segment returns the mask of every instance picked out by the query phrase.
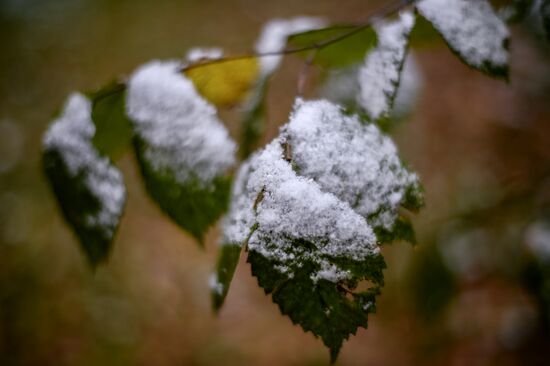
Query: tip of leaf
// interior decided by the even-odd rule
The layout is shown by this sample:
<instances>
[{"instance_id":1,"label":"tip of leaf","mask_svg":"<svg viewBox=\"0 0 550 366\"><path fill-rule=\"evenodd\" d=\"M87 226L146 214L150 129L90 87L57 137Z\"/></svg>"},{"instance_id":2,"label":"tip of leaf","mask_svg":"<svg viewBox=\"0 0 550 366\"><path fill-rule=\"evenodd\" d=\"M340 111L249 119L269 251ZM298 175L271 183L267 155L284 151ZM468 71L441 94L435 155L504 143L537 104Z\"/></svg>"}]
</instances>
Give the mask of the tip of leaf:
<instances>
[{"instance_id":1,"label":"tip of leaf","mask_svg":"<svg viewBox=\"0 0 550 366\"><path fill-rule=\"evenodd\" d=\"M212 291L212 310L215 316L219 315L219 313L223 305L225 298L224 296L220 295L215 291Z\"/></svg>"},{"instance_id":2,"label":"tip of leaf","mask_svg":"<svg viewBox=\"0 0 550 366\"><path fill-rule=\"evenodd\" d=\"M341 346L336 346L338 347L331 347L330 350L330 364L333 365L336 361L339 354L339 353Z\"/></svg>"}]
</instances>

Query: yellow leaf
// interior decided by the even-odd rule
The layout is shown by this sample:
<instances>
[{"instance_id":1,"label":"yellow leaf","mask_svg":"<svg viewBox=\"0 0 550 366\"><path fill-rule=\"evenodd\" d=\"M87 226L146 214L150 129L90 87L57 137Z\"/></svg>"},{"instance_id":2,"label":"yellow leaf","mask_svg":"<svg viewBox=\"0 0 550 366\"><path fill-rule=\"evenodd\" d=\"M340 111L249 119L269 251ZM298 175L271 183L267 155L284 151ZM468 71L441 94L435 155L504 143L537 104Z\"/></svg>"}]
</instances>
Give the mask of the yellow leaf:
<instances>
[{"instance_id":1,"label":"yellow leaf","mask_svg":"<svg viewBox=\"0 0 550 366\"><path fill-rule=\"evenodd\" d=\"M259 67L257 58L252 57L238 59L220 60L191 66L184 71L185 75L192 80L200 94L216 106L231 106L236 104L242 100L249 92L255 84L258 77Z\"/></svg>"}]
</instances>

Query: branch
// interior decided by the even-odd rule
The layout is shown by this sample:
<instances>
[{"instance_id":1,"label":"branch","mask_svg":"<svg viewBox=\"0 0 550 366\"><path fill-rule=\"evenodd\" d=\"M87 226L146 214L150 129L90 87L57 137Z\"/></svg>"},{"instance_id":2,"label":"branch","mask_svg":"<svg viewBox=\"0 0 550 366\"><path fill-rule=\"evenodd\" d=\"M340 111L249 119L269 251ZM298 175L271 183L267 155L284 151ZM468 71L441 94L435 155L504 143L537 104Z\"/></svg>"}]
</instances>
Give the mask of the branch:
<instances>
[{"instance_id":1,"label":"branch","mask_svg":"<svg viewBox=\"0 0 550 366\"><path fill-rule=\"evenodd\" d=\"M329 39L323 42L302 47L294 48L286 48L282 50L262 53L253 53L247 54L208 60L189 65L182 68L182 72L192 69L204 66L250 58L258 58L270 56L281 56L298 53L306 51L319 50L352 36L373 25L373 22L379 19L393 14L413 4L417 0L398 0L382 8L368 16L366 20L360 24L352 27L350 31L341 35Z\"/></svg>"},{"instance_id":2,"label":"branch","mask_svg":"<svg viewBox=\"0 0 550 366\"><path fill-rule=\"evenodd\" d=\"M283 56L308 51L315 51L315 53L324 48L354 35L372 25L375 20L389 16L402 10L416 2L418 0L397 0L379 9L371 14L360 24L352 27L350 31L341 35L326 40L326 41L308 46L296 48L288 48L278 51L259 53L254 53L201 61L184 67L179 71L184 72L188 70L205 66L215 64L251 58L258 58L270 56ZM120 92L126 88L127 84L126 80L120 82L120 89L114 90L108 93L96 96L95 100L100 100L116 92Z\"/></svg>"}]
</instances>

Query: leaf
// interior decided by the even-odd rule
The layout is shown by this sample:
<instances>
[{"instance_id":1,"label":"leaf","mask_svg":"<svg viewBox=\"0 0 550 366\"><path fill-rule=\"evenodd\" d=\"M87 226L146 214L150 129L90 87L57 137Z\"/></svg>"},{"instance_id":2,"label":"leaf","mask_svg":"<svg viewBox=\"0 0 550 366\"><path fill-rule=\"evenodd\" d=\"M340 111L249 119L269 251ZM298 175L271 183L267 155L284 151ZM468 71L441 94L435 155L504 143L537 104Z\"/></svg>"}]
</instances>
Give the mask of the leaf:
<instances>
[{"instance_id":1,"label":"leaf","mask_svg":"<svg viewBox=\"0 0 550 366\"><path fill-rule=\"evenodd\" d=\"M400 84L401 75L407 52L409 36L415 22L415 16L411 11L401 13L396 21L381 21L374 25L379 39L378 44L374 50L367 55L358 75L360 92L357 97L358 103L373 121L389 118L390 113Z\"/></svg>"},{"instance_id":2,"label":"leaf","mask_svg":"<svg viewBox=\"0 0 550 366\"><path fill-rule=\"evenodd\" d=\"M291 47L296 49L310 47L321 46L316 53L313 62L324 67L331 68L345 67L358 62L364 59L366 53L376 45L377 41L377 37L375 32L371 26L336 25L331 27L299 33L292 35L288 38L288 43ZM309 52L300 53L305 57L310 53ZM326 44L333 41L337 42Z\"/></svg>"},{"instance_id":3,"label":"leaf","mask_svg":"<svg viewBox=\"0 0 550 366\"><path fill-rule=\"evenodd\" d=\"M264 130L265 126L266 103L265 99L268 87L269 80L278 68L283 58L282 52L285 48L288 36L293 33L320 28L325 26L325 20L315 17L306 17L300 16L287 19L274 19L265 23L255 45L255 52L264 55L258 58L260 71L260 76L253 90L244 103L243 110L244 117L241 124L241 142L239 152L241 159L246 159L252 152L256 146ZM273 54L268 56L264 54Z\"/></svg>"},{"instance_id":4,"label":"leaf","mask_svg":"<svg viewBox=\"0 0 550 366\"><path fill-rule=\"evenodd\" d=\"M238 104L250 91L254 86L258 78L259 72L258 58L252 57L233 59L208 61L190 66L185 69L184 73L188 78L192 80L200 94L212 103L218 106L230 106Z\"/></svg>"},{"instance_id":5,"label":"leaf","mask_svg":"<svg viewBox=\"0 0 550 366\"><path fill-rule=\"evenodd\" d=\"M216 177L207 186L197 177L189 177L184 183L177 179L174 173L169 170L161 171L155 168L146 157L147 144L136 137L135 144L136 155L148 194L174 222L192 235L202 245L205 231L228 209L231 184L231 178L227 176Z\"/></svg>"},{"instance_id":6,"label":"leaf","mask_svg":"<svg viewBox=\"0 0 550 366\"><path fill-rule=\"evenodd\" d=\"M403 216L399 216L394 222L392 227L388 229L382 226L376 227L374 230L376 235L378 239L381 243L390 243L394 241L401 240L408 242L412 244L416 244L416 237L414 229L411 222L408 218Z\"/></svg>"},{"instance_id":7,"label":"leaf","mask_svg":"<svg viewBox=\"0 0 550 366\"><path fill-rule=\"evenodd\" d=\"M125 113L125 84L115 81L88 95L92 103L92 119L96 128L96 132L93 139L93 143L100 153L115 159L121 156L131 144L132 136L131 124Z\"/></svg>"},{"instance_id":8,"label":"leaf","mask_svg":"<svg viewBox=\"0 0 550 366\"><path fill-rule=\"evenodd\" d=\"M253 273L258 279L260 286L273 295L273 301L278 304L283 314L287 315L304 329L322 338L323 342L330 348L332 361L336 358L343 341L360 326L366 327L368 311L373 309L374 294L378 293L378 287L382 282L382 270L385 265L376 245L376 239L366 221L332 194L323 192L315 182L296 175L291 166L284 158L284 153L280 141L275 140L253 163L253 169L247 186L255 188L252 195L257 197L254 203L256 226L248 241L248 260L251 264ZM353 293L357 286L363 280L371 281L375 287L368 293ZM260 185L264 187L259 194L255 194ZM277 177L270 181L271 176Z\"/></svg>"},{"instance_id":9,"label":"leaf","mask_svg":"<svg viewBox=\"0 0 550 366\"><path fill-rule=\"evenodd\" d=\"M122 213L126 196L126 192L120 171L106 158L101 156L92 144L94 125L91 119L91 104L83 95L76 93L69 97L61 114L50 126L44 137L44 150L42 161L44 169L65 218L75 232L90 263L94 267L107 259Z\"/></svg>"},{"instance_id":10,"label":"leaf","mask_svg":"<svg viewBox=\"0 0 550 366\"><path fill-rule=\"evenodd\" d=\"M239 260L242 248L240 244L225 244L221 246L216 269L216 273L212 279L211 286L212 303L215 311L219 311L224 302L226 297Z\"/></svg>"},{"instance_id":11,"label":"leaf","mask_svg":"<svg viewBox=\"0 0 550 366\"><path fill-rule=\"evenodd\" d=\"M389 136L385 135L377 126L371 123L365 123L356 115L347 115L336 105L323 100L303 102L296 105L289 123L284 128L284 136L288 139L292 152L292 162L295 169L301 176L312 179L319 184L323 191L329 192L348 204L359 214L367 219L368 224L376 230L383 228L387 231L391 229L400 215L400 208L416 211L423 206L422 189L417 175L410 171L400 159L395 145ZM377 242L384 242L381 237Z\"/></svg>"},{"instance_id":12,"label":"leaf","mask_svg":"<svg viewBox=\"0 0 550 366\"><path fill-rule=\"evenodd\" d=\"M255 45L255 51L263 56L259 58L261 72L260 73L262 78L266 78L272 75L278 68L283 58L283 52L287 44L288 37L293 34L322 28L326 26L326 20L318 17L298 16L296 17L283 19L279 18L270 20L264 24ZM268 56L264 54L272 54Z\"/></svg>"},{"instance_id":13,"label":"leaf","mask_svg":"<svg viewBox=\"0 0 550 366\"><path fill-rule=\"evenodd\" d=\"M428 20L419 14L417 14L415 24L410 34L409 39L409 44L411 48L415 49L432 47L442 40L442 38L440 34Z\"/></svg>"},{"instance_id":14,"label":"leaf","mask_svg":"<svg viewBox=\"0 0 550 366\"><path fill-rule=\"evenodd\" d=\"M547 39L550 41L550 0L541 0L540 3L540 16L541 16L544 29L545 30Z\"/></svg>"},{"instance_id":15,"label":"leaf","mask_svg":"<svg viewBox=\"0 0 550 366\"><path fill-rule=\"evenodd\" d=\"M192 82L180 73L180 65L176 63L155 61L141 67L132 76L129 82L126 110L131 119L134 132L134 148L147 191L151 197L173 221L191 234L201 243L205 232L227 208L231 183L228 170L234 164L236 146L216 114L215 108L202 98L197 92Z\"/></svg>"},{"instance_id":16,"label":"leaf","mask_svg":"<svg viewBox=\"0 0 550 366\"><path fill-rule=\"evenodd\" d=\"M418 12L432 23L434 27L442 36L450 47L464 63L493 77L508 79L508 56L509 32L504 22L496 14L487 0L456 0L452 1L440 0L421 0L416 5Z\"/></svg>"},{"instance_id":17,"label":"leaf","mask_svg":"<svg viewBox=\"0 0 550 366\"><path fill-rule=\"evenodd\" d=\"M330 282L322 279L315 283L311 278L311 274L319 270L318 266L304 259L301 266L292 271L294 277L290 278L276 269L278 263L267 259L257 252L249 252L248 261L251 265L253 274L258 280L259 284L267 294L271 294L274 302L278 304L282 314L289 316L294 324L298 324L306 331L310 331L315 335L321 338L330 351L331 363L335 362L343 342L351 334L355 334L359 327L368 328L367 314L376 312L375 296L379 294L379 285L383 282L380 270L386 266L382 257L378 256L360 263L346 262L351 266L355 266L361 270L354 281L368 277L376 285L365 291L355 291L347 286L351 284Z\"/></svg>"},{"instance_id":18,"label":"leaf","mask_svg":"<svg viewBox=\"0 0 550 366\"><path fill-rule=\"evenodd\" d=\"M257 277L260 285L293 321L322 339L331 351L331 357L334 361L343 342L360 327L367 327L367 314L375 310L375 298L383 283L384 260L379 250L378 244L398 239L414 240L414 233L408 219L400 212L401 207L418 208L423 202L417 176L407 170L401 162L392 141L373 124L365 124L355 115L347 115L337 106L326 101L304 101L298 98L288 124L282 127L280 136L244 162L237 175L233 189L230 211L224 220L222 244L232 244L234 252L246 245L253 275ZM215 307L221 306L239 257L222 252L219 261L218 273L213 281ZM370 286L365 290L359 290L366 282Z\"/></svg>"}]
</instances>

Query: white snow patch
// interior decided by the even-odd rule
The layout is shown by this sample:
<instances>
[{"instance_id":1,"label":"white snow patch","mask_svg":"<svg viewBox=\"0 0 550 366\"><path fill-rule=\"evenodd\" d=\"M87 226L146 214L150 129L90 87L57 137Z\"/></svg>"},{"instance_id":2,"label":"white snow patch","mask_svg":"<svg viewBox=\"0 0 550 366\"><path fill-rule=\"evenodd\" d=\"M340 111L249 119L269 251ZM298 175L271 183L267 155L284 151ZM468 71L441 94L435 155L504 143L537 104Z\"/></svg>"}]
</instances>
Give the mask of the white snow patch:
<instances>
[{"instance_id":1,"label":"white snow patch","mask_svg":"<svg viewBox=\"0 0 550 366\"><path fill-rule=\"evenodd\" d=\"M288 19L275 19L271 20L265 24L257 41L255 47L256 52L260 53L279 52L285 49L288 37L293 34L326 27L327 23L325 19L315 17L300 16ZM278 67L283 57L282 55L274 55L272 56L264 56L259 58L260 62L260 72L262 76L266 77L272 74Z\"/></svg>"},{"instance_id":2,"label":"white snow patch","mask_svg":"<svg viewBox=\"0 0 550 366\"><path fill-rule=\"evenodd\" d=\"M57 151L66 165L68 172L72 177L83 176L84 183L90 192L100 202L100 209L98 213L88 215L85 220L89 226L99 228L106 237L112 237L119 221L126 198L126 192L121 172L109 162L108 158L100 156L92 144L92 139L95 133L95 126L91 118L91 103L86 97L79 93L73 93L68 99L60 116L50 126L44 137L43 145L45 150Z\"/></svg>"},{"instance_id":3,"label":"white snow patch","mask_svg":"<svg viewBox=\"0 0 550 366\"><path fill-rule=\"evenodd\" d=\"M223 294L224 290L224 285L220 282L219 281L216 274L212 274L209 278L209 286L211 290L211 291L220 296Z\"/></svg>"},{"instance_id":4,"label":"white snow patch","mask_svg":"<svg viewBox=\"0 0 550 366\"><path fill-rule=\"evenodd\" d=\"M221 244L226 245L243 244L247 238L255 221L255 215L253 211L253 206L255 198L253 193L247 191L246 187L249 178L251 166L249 159L242 164L234 180L232 189L231 202L228 214L223 218L222 225L222 235Z\"/></svg>"},{"instance_id":5,"label":"white snow patch","mask_svg":"<svg viewBox=\"0 0 550 366\"><path fill-rule=\"evenodd\" d=\"M258 226L248 241L249 250L258 252L265 257L287 267L299 267L301 263L308 261L319 264L321 269L318 273L312 273L311 277L315 280L322 278L336 280L344 279L344 273L332 264L328 258L347 258L351 260L360 261L379 253L375 236L370 225L347 204L330 193L325 193L313 180L299 176L295 173L290 164L283 157L282 140L276 139L259 154L254 156L250 175L247 186L247 192L259 192L263 190L262 198L256 201L256 222ZM295 244L297 240L308 243L304 246Z\"/></svg>"},{"instance_id":6,"label":"white snow patch","mask_svg":"<svg viewBox=\"0 0 550 366\"><path fill-rule=\"evenodd\" d=\"M462 56L467 64L480 68L488 66L495 67L506 67L508 60L508 53L505 47L506 42L509 37L509 32L503 20L498 17L487 0L423 0L417 3L417 8L422 15L431 22L444 38L452 49Z\"/></svg>"},{"instance_id":7,"label":"white snow patch","mask_svg":"<svg viewBox=\"0 0 550 366\"><path fill-rule=\"evenodd\" d=\"M252 226L258 225L248 240L248 249L259 253L265 257L276 262L276 269L290 278L293 276L293 269L308 261L316 263L321 267L318 273L312 273L311 278L315 281L322 279L337 281L352 275L339 269L331 263L330 258L344 257L359 261L379 253L374 234L370 225L347 204L330 193L323 192L317 183L310 179L298 176L288 161L283 158L282 140L277 138L262 150L251 157L242 167L236 182L232 207L228 216L224 222L224 236L228 242L237 242L247 237ZM298 239L307 242L308 247L295 244Z\"/></svg>"},{"instance_id":8,"label":"white snow patch","mask_svg":"<svg viewBox=\"0 0 550 366\"><path fill-rule=\"evenodd\" d=\"M374 25L378 36L378 44L376 48L367 54L365 61L359 72L359 77L360 93L358 96L358 102L372 119L378 119L389 113L399 83L400 75L407 49L409 35L415 23L415 16L411 11L401 12L397 21L380 21Z\"/></svg>"},{"instance_id":9,"label":"white snow patch","mask_svg":"<svg viewBox=\"0 0 550 366\"><path fill-rule=\"evenodd\" d=\"M134 130L138 137L146 143L144 156L156 170L171 172L177 181L184 184L189 178L196 177L206 185L215 177L226 172L235 162L236 145L217 116L216 109L199 95L192 82L180 72L181 66L178 62L165 62L153 61L139 68L130 79L128 86L126 111L133 122Z\"/></svg>"},{"instance_id":10,"label":"white snow patch","mask_svg":"<svg viewBox=\"0 0 550 366\"><path fill-rule=\"evenodd\" d=\"M224 54L223 49L216 47L212 47L208 48L204 47L195 47L190 49L189 49L186 55L186 61L192 64L200 61L207 60L214 60L222 58Z\"/></svg>"},{"instance_id":11,"label":"white snow patch","mask_svg":"<svg viewBox=\"0 0 550 366\"><path fill-rule=\"evenodd\" d=\"M420 184L417 175L409 172L400 161L395 144L388 136L384 135L376 125L362 123L356 115L345 115L339 106L327 101L318 101L298 102L287 126L283 128L291 147L292 159L300 175L314 180L324 192L332 193L341 200L347 202L358 213L364 217L377 214L369 219L369 224L375 227L383 227L390 230L398 215L398 209L404 199L407 188Z\"/></svg>"}]
</instances>

